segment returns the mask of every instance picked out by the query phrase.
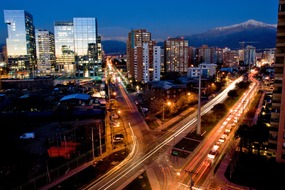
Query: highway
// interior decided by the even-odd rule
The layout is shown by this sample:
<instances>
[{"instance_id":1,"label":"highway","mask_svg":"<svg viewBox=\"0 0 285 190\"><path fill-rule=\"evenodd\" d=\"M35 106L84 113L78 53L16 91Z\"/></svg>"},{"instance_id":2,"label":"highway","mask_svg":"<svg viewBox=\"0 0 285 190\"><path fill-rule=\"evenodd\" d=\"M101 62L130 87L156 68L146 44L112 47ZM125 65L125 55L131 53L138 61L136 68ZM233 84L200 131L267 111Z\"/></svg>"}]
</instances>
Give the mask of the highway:
<instances>
[{"instance_id":1,"label":"highway","mask_svg":"<svg viewBox=\"0 0 285 190\"><path fill-rule=\"evenodd\" d=\"M121 189L124 184L135 174L143 170L163 155L169 150L169 147L173 145L173 139L179 140L196 126L197 120L197 112L190 115L172 128L162 136L158 138L150 133L143 119L138 112L133 110L134 104L123 90L120 84L119 86L120 92L125 102L124 106L129 108L128 109L124 108L126 116L124 123L128 123L126 126L129 134L131 134L129 148L131 150L129 156L122 162L104 175L87 186L83 189L94 189L98 190L103 189ZM223 101L227 97L227 93L234 88L236 83L240 82L243 78L238 78L221 93L202 107L201 110L201 116L212 109L214 105ZM195 154L195 158L190 160L194 163L186 169L193 170L199 165L204 162L198 157L202 157L206 158L208 151L202 150L197 154ZM213 142L202 142L206 145L210 147ZM185 184L182 180L181 184Z\"/></svg>"},{"instance_id":2,"label":"highway","mask_svg":"<svg viewBox=\"0 0 285 190\"><path fill-rule=\"evenodd\" d=\"M227 152L233 153L238 143L233 137L236 129L237 124L240 120L248 106L252 97L256 94L258 83L254 78L250 79L255 82L250 85L250 88L243 95L236 104L232 107L232 111L213 129L199 145L196 149L194 153L190 156L189 161L181 170L179 173L180 174L177 180L174 184L169 187L169 190L172 189L186 190L191 186L192 189L202 189L209 188L210 183L213 176L215 167ZM220 137L225 135L225 130L230 128L232 132L226 133L226 138L225 142L220 142ZM214 158L209 155L210 151L214 149L217 153Z\"/></svg>"}]
</instances>

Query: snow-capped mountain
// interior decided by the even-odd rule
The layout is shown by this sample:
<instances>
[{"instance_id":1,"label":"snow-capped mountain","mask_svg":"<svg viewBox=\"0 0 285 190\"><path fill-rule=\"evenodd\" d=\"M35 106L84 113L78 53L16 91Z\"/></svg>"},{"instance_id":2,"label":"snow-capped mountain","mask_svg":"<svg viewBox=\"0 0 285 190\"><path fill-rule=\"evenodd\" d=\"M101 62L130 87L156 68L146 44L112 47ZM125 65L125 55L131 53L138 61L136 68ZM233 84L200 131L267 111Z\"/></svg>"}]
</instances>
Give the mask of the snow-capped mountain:
<instances>
[{"instance_id":1,"label":"snow-capped mountain","mask_svg":"<svg viewBox=\"0 0 285 190\"><path fill-rule=\"evenodd\" d=\"M242 23L229 26L221 27L214 28L213 30L219 31L232 30L232 31L237 29L241 29L256 28L272 28L276 29L277 25L263 23L263 22L256 21L252 19Z\"/></svg>"},{"instance_id":2,"label":"snow-capped mountain","mask_svg":"<svg viewBox=\"0 0 285 190\"><path fill-rule=\"evenodd\" d=\"M228 47L232 49L240 49L240 42L253 41L257 43L253 44L245 44L248 45L252 45L258 49L270 48L274 48L276 44L276 35L277 25L268 24L261 22L253 20L249 20L242 23L229 26L219 27L215 28L203 33L186 36L184 36L184 39L188 40L189 46L199 47L204 44L210 46L210 47L214 46L223 48L224 47Z\"/></svg>"},{"instance_id":3,"label":"snow-capped mountain","mask_svg":"<svg viewBox=\"0 0 285 190\"><path fill-rule=\"evenodd\" d=\"M207 45L212 48L213 46L222 48L227 47L234 49L240 49L242 45L238 42L246 42L250 41L250 42L254 41L254 44L249 44L245 43L244 45L251 45L259 49L270 48L274 48L276 45L276 33L277 25L269 24L253 20L249 20L242 23L229 26L219 27L210 30L206 32L192 35L183 35L184 39L188 40L189 46L199 47L202 45ZM102 41L103 46L105 53L111 53L120 52L122 53L126 51L126 43L119 41L110 40L108 41ZM158 45L163 46L163 42L158 42ZM181 35L177 37L182 37Z\"/></svg>"}]
</instances>

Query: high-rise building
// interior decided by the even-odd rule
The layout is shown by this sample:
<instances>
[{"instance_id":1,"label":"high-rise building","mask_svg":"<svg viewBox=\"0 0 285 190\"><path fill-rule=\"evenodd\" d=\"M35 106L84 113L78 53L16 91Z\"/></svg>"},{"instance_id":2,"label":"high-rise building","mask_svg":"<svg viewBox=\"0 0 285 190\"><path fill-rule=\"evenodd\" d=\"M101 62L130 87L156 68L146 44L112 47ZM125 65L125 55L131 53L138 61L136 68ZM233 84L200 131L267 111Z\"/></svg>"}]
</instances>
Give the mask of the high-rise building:
<instances>
[{"instance_id":1,"label":"high-rise building","mask_svg":"<svg viewBox=\"0 0 285 190\"><path fill-rule=\"evenodd\" d=\"M165 72L176 72L187 73L188 63L188 41L183 39L184 38L169 38L168 40L164 42L164 62Z\"/></svg>"},{"instance_id":2,"label":"high-rise building","mask_svg":"<svg viewBox=\"0 0 285 190\"><path fill-rule=\"evenodd\" d=\"M97 45L97 23L96 18L73 18L74 35L75 53L75 57L77 69L77 75L79 76L83 76L87 77L91 76L95 76L98 69L98 49L96 43Z\"/></svg>"},{"instance_id":3,"label":"high-rise building","mask_svg":"<svg viewBox=\"0 0 285 190\"><path fill-rule=\"evenodd\" d=\"M153 61L152 65L153 64L151 69L150 70L150 76L151 76L150 80L153 81L160 81L161 67L161 53L162 51L160 46L154 46L153 49Z\"/></svg>"},{"instance_id":4,"label":"high-rise building","mask_svg":"<svg viewBox=\"0 0 285 190\"><path fill-rule=\"evenodd\" d=\"M134 51L135 47L142 47L143 43L149 43L147 42L151 41L151 33L146 31L145 29L138 29L136 30L130 30L132 31L128 33L127 46L127 63L128 77L130 77L130 78L135 76L134 55Z\"/></svg>"},{"instance_id":5,"label":"high-rise building","mask_svg":"<svg viewBox=\"0 0 285 190\"><path fill-rule=\"evenodd\" d=\"M35 33L35 29L33 23L33 18L31 14L23 10L4 10L4 21L7 25L8 34L8 38L6 40L7 49L8 61L7 65L10 71L13 75L13 77L21 78L28 77L34 77L34 75L36 64L36 54Z\"/></svg>"},{"instance_id":6,"label":"high-rise building","mask_svg":"<svg viewBox=\"0 0 285 190\"><path fill-rule=\"evenodd\" d=\"M54 27L55 48L56 62L56 66L55 71L60 74L71 74L75 75L76 69L75 65L74 44L74 32L73 23L71 22L67 22L63 21L61 22L55 22Z\"/></svg>"},{"instance_id":7,"label":"high-rise building","mask_svg":"<svg viewBox=\"0 0 285 190\"><path fill-rule=\"evenodd\" d=\"M68 75L76 75L81 77L85 77L94 76L98 75L98 70L102 70L102 50L101 39L98 35L97 24L97 19L92 17L88 18L73 18L73 22L56 22L54 27L55 35L55 46L56 58L58 66L58 72Z\"/></svg>"},{"instance_id":8,"label":"high-rise building","mask_svg":"<svg viewBox=\"0 0 285 190\"><path fill-rule=\"evenodd\" d=\"M252 46L248 45L248 47L247 45L244 51L244 65L249 66L249 68L252 68L250 67L255 66L256 60L256 48Z\"/></svg>"},{"instance_id":9,"label":"high-rise building","mask_svg":"<svg viewBox=\"0 0 285 190\"><path fill-rule=\"evenodd\" d=\"M160 74L161 54L161 50L160 46L155 46L155 42L153 41L148 42L150 43L143 43L143 47L137 46L134 47L134 76L135 80L146 83L146 82L153 81L159 81L160 79Z\"/></svg>"},{"instance_id":10,"label":"high-rise building","mask_svg":"<svg viewBox=\"0 0 285 190\"><path fill-rule=\"evenodd\" d=\"M128 77L133 78L138 81L142 82L146 82L160 79L160 47L157 47L155 41L151 40L151 33L146 31L145 29L136 29L138 30L133 30L128 34L127 47L127 63Z\"/></svg>"},{"instance_id":11,"label":"high-rise building","mask_svg":"<svg viewBox=\"0 0 285 190\"><path fill-rule=\"evenodd\" d=\"M189 67L198 66L198 52L197 54L198 49L194 47L190 46L189 48L188 46L188 69Z\"/></svg>"},{"instance_id":12,"label":"high-rise building","mask_svg":"<svg viewBox=\"0 0 285 190\"><path fill-rule=\"evenodd\" d=\"M224 52L223 55L223 67L239 68L238 67L239 63L239 59L238 52L237 50L228 50Z\"/></svg>"},{"instance_id":13,"label":"high-rise building","mask_svg":"<svg viewBox=\"0 0 285 190\"><path fill-rule=\"evenodd\" d=\"M285 162L285 115L285 74L284 70L285 66L285 37L284 33L285 29L285 0L279 0L278 15L276 42L275 64L274 65L274 88L272 100L272 108L269 132L270 133L269 138L269 150L274 152L276 155L276 162Z\"/></svg>"},{"instance_id":14,"label":"high-rise building","mask_svg":"<svg viewBox=\"0 0 285 190\"><path fill-rule=\"evenodd\" d=\"M37 75L48 75L54 73L55 59L55 55L54 38L54 34L49 31L45 30L38 30L37 28L36 33L36 38L37 66Z\"/></svg>"}]
</instances>

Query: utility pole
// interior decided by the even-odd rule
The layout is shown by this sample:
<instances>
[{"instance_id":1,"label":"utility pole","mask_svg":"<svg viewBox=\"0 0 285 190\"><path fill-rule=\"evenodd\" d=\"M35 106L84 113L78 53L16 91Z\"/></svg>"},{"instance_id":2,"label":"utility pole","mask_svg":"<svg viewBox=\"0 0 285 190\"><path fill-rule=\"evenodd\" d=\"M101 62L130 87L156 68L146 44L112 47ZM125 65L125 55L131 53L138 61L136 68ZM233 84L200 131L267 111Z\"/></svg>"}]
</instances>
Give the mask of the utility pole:
<instances>
[{"instance_id":1,"label":"utility pole","mask_svg":"<svg viewBox=\"0 0 285 190\"><path fill-rule=\"evenodd\" d=\"M93 127L91 128L91 132L92 146L92 151L93 161L95 157L94 150L94 138L93 131Z\"/></svg>"},{"instance_id":2,"label":"utility pole","mask_svg":"<svg viewBox=\"0 0 285 190\"><path fill-rule=\"evenodd\" d=\"M198 112L197 125L196 134L201 135L201 83L202 69L200 64L199 66L199 87L198 102Z\"/></svg>"},{"instance_id":3,"label":"utility pole","mask_svg":"<svg viewBox=\"0 0 285 190\"><path fill-rule=\"evenodd\" d=\"M190 187L189 185L190 189L191 190L192 190L192 187L194 183L193 184L194 181L192 179L193 173L195 175L199 174L198 173L191 171L185 170L185 172L187 172L190 176Z\"/></svg>"},{"instance_id":4,"label":"utility pole","mask_svg":"<svg viewBox=\"0 0 285 190\"><path fill-rule=\"evenodd\" d=\"M99 145L100 153L100 157L102 154L102 148L101 135L101 124L98 125L99 129Z\"/></svg>"},{"instance_id":5,"label":"utility pole","mask_svg":"<svg viewBox=\"0 0 285 190\"><path fill-rule=\"evenodd\" d=\"M162 107L162 123L161 132L163 130L164 116L164 99L162 103L163 104Z\"/></svg>"}]
</instances>

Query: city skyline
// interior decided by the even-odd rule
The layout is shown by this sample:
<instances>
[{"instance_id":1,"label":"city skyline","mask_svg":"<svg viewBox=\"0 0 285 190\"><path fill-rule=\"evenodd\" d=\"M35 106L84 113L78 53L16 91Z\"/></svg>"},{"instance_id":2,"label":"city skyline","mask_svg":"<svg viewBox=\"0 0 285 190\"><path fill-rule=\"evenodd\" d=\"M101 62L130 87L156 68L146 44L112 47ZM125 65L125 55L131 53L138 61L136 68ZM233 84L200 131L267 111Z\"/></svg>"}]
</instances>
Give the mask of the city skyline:
<instances>
[{"instance_id":1,"label":"city skyline","mask_svg":"<svg viewBox=\"0 0 285 190\"><path fill-rule=\"evenodd\" d=\"M56 4L51 3L44 6L40 5L34 0L29 3L22 1L6 1L1 3L2 11L0 15L0 43L6 43L7 31L7 27L4 22L4 17L3 10L24 10L33 15L35 29L45 29L54 32L54 23L57 21L71 21L75 17L96 17L98 21L98 34L102 36L102 40L115 40L126 41L128 33L131 29L145 28L152 33L152 38L157 41L163 41L170 37L175 37L181 35L187 35L204 32L212 28L226 26L240 23L252 19L269 24L277 24L277 16L278 0L269 1L267 0L253 0L249 1L243 0L233 6L228 4L226 0L203 2L196 2L180 1L178 5L173 5L173 1L145 1L139 6L125 2L94 2L87 0L84 5L80 4L80 7L74 0L56 2Z\"/></svg>"}]
</instances>

